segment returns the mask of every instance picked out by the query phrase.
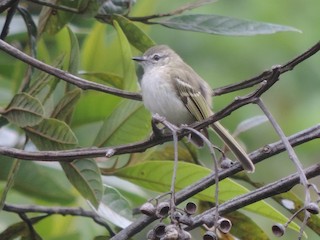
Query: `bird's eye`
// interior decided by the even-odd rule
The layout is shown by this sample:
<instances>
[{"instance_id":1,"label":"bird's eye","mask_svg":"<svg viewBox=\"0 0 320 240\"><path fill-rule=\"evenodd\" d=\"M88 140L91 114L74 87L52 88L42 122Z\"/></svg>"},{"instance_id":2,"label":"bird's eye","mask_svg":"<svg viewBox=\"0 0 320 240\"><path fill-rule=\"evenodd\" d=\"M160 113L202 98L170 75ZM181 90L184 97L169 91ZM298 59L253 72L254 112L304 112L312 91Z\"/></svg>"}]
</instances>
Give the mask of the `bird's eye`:
<instances>
[{"instance_id":1,"label":"bird's eye","mask_svg":"<svg viewBox=\"0 0 320 240\"><path fill-rule=\"evenodd\" d=\"M160 60L160 56L156 54L151 58L156 61Z\"/></svg>"}]
</instances>

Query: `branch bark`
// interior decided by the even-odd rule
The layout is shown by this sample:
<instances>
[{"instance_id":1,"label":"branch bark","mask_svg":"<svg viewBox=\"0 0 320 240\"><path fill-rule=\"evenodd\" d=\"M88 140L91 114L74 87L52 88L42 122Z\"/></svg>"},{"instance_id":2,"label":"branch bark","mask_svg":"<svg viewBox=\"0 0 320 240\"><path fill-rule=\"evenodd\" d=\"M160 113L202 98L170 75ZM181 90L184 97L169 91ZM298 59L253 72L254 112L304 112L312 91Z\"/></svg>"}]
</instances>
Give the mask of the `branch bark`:
<instances>
[{"instance_id":1,"label":"branch bark","mask_svg":"<svg viewBox=\"0 0 320 240\"><path fill-rule=\"evenodd\" d=\"M60 207L55 207L28 205L6 204L5 204L3 208L4 211L18 213L16 214L33 213L41 213L49 215L56 214L58 214L64 216L68 215L73 216L79 216L91 218L93 220L98 224L105 227L109 232L111 235L115 235L114 234L112 230L108 224L98 215L95 212L82 209L82 208Z\"/></svg>"},{"instance_id":2,"label":"branch bark","mask_svg":"<svg viewBox=\"0 0 320 240\"><path fill-rule=\"evenodd\" d=\"M219 214L221 215L226 214L244 207L250 204L287 191L299 183L300 179L300 175L296 173L289 176L250 192L250 193L239 196L219 205ZM112 238L109 240L119 240L128 239L143 229L156 219L155 217L142 216L142 217L129 226L118 233ZM203 224L202 220L205 215L209 214L212 216L215 212L215 207L194 217L194 225L186 230L189 230L195 228ZM320 164L315 164L305 170L305 174L308 179L320 175ZM185 193L189 192L196 184L195 184L177 193L176 198L177 203L180 203L185 200ZM204 181L197 183L202 187L201 190L205 189L208 186L204 186ZM223 176L226 171L224 171L219 174L219 179L221 180L226 177ZM211 185L214 184L214 176L211 175L205 179L211 178Z\"/></svg>"},{"instance_id":3,"label":"branch bark","mask_svg":"<svg viewBox=\"0 0 320 240\"><path fill-rule=\"evenodd\" d=\"M0 40L0 49L5 52L14 57L36 68L57 77L84 90L93 90L103 92L130 99L135 100L140 100L142 99L140 94L127 91L106 86L102 84L97 83L86 80L71 74L67 72L44 63L34 58L33 58L19 50L2 40Z\"/></svg>"},{"instance_id":4,"label":"branch bark","mask_svg":"<svg viewBox=\"0 0 320 240\"><path fill-rule=\"evenodd\" d=\"M91 157L104 157L107 153L111 152L113 156L128 153L142 152L152 147L172 140L172 136L170 135L156 139L150 139L136 143L104 148L80 148L75 150L57 151L40 151L34 152L5 147L0 147L0 155L21 159L22 160L53 161L70 162L76 159ZM271 143L251 153L250 152L250 157L255 164L267 158L277 154L285 150L283 143L280 141ZM289 141L292 146L297 146L315 139L320 138L320 124L314 126L299 132L289 137ZM241 170L240 164L236 166ZM187 133L182 134L186 135Z\"/></svg>"}]
</instances>

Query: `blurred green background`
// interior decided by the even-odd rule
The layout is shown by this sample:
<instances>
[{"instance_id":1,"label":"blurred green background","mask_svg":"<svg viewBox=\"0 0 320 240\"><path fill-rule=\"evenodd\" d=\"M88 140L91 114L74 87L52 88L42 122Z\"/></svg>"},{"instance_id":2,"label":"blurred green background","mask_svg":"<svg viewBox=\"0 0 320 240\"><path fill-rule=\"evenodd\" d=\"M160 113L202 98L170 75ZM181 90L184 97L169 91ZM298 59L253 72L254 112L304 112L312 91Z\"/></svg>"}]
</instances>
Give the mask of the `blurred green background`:
<instances>
[{"instance_id":1,"label":"blurred green background","mask_svg":"<svg viewBox=\"0 0 320 240\"><path fill-rule=\"evenodd\" d=\"M305 51L320 39L320 0L303 1L297 0L278 1L274 0L265 1L243 0L239 1L231 0L222 0L213 4L204 6L191 11L190 13L215 14L292 26L302 31L302 33L292 32L285 32L268 35L264 35L245 37L236 37L220 36L169 29L158 25L147 25L136 23L147 32L156 43L169 45L213 87L218 87L248 79L275 65L283 64ZM320 53L298 65L294 70L281 75L280 81L262 96L265 103L282 128L286 135L290 135L319 123L320 114L319 109L320 75ZM46 220L38 228L43 233L51 233L51 239L63 239L54 236L54 231L59 232L59 222L69 221L73 227L70 231L70 236L64 236L64 239L91 239L92 234L98 232L102 229L94 226L90 220L71 218L65 218L58 216ZM256 172L250 176L253 180L266 183L274 181L291 173L295 172L295 168L289 159L287 153L282 153L256 165ZM249 152L279 139L269 122L241 134L240 138L246 145ZM139 16L171 11L190 1L150 0L138 0L132 10L132 16ZM1 70L0 79L0 103L4 105L9 101L13 93L8 91L7 85L12 89L16 88L15 83L7 81L7 76L14 76L19 73L7 72L12 66L6 54L0 52L0 66ZM255 104L241 108L221 122L231 131L235 129L240 122L251 117L263 114ZM305 167L319 161L319 142L316 140L295 148L299 158ZM221 96L214 97L214 109L219 110L228 104L236 97L250 92L255 88ZM77 119L83 113L75 111L74 127L78 136L87 136L83 144L88 144L90 137L88 130L91 126L97 128L95 124L84 127L80 126L81 120ZM26 33L23 25L13 22L11 36L13 38ZM20 194L10 194L10 202L42 203L41 201L22 198ZM7 223L17 219L6 213L1 213L0 227L1 231ZM87 24L88 28L77 33L81 36L89 34L91 21L82 20L80 16L75 21ZM295 239L297 233L290 230L288 234L281 239ZM109 36L115 36L112 26L107 26ZM105 106L92 106L87 111L94 111ZM299 195L303 191L298 186L295 190ZM253 216L257 222L266 223L261 219ZM319 184L319 177L312 181ZM103 66L104 62L92 63ZM314 234L308 239L317 239ZM82 200L78 200L77 204L84 204ZM1 24L5 16L1 15ZM105 103L112 107L114 103ZM72 235L73 230L79 234ZM102 39L107 43L110 39ZM53 229L48 228L52 223ZM134 49L135 54L140 54ZM77 193L72 193L78 197Z\"/></svg>"}]
</instances>

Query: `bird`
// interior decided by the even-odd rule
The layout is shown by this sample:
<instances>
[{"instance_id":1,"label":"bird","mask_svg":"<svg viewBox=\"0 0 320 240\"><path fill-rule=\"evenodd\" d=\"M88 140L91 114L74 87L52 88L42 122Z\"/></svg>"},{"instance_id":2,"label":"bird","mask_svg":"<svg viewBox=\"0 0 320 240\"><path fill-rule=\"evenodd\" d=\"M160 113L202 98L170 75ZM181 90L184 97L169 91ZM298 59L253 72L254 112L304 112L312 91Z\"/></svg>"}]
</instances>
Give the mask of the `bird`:
<instances>
[{"instance_id":1,"label":"bird","mask_svg":"<svg viewBox=\"0 0 320 240\"><path fill-rule=\"evenodd\" d=\"M189 125L195 122L203 120L213 115L212 106L212 89L209 84L198 75L176 52L166 45L154 45L144 52L142 56L135 57L131 58L142 66L144 72L140 81L139 80L141 90L142 98L145 107L153 114L157 114L163 117L168 121L176 126ZM248 155L230 133L218 121L211 124L210 126L227 146L239 161L244 169L249 172L255 172L255 167Z\"/></svg>"}]
</instances>

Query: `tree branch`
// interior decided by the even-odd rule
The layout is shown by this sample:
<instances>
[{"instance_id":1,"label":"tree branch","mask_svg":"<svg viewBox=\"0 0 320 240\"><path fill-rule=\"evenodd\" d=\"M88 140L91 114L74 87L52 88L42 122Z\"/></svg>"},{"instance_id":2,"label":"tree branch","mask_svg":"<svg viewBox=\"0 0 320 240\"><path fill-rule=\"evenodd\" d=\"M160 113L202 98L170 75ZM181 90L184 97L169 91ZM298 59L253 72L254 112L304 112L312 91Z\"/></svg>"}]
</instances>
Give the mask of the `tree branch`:
<instances>
[{"instance_id":1,"label":"tree branch","mask_svg":"<svg viewBox=\"0 0 320 240\"><path fill-rule=\"evenodd\" d=\"M19 50L2 40L0 40L0 49L12 56L38 69L57 77L84 90L94 90L107 93L126 98L134 100L140 100L142 99L140 94L114 88L106 86L102 84L97 83L86 80L71 74L67 72L44 63L34 58L33 58Z\"/></svg>"},{"instance_id":2,"label":"tree branch","mask_svg":"<svg viewBox=\"0 0 320 240\"><path fill-rule=\"evenodd\" d=\"M27 205L5 204L3 208L4 211L17 213L18 214L33 213L42 213L50 215L54 214L58 214L64 216L68 215L73 216L79 216L91 218L93 220L98 224L104 227L108 230L111 235L115 235L114 234L112 230L108 224L98 215L95 212L82 209L83 208L58 207L53 207L29 205L28 205Z\"/></svg>"},{"instance_id":3,"label":"tree branch","mask_svg":"<svg viewBox=\"0 0 320 240\"><path fill-rule=\"evenodd\" d=\"M289 176L243 195L239 196L219 205L219 214L221 215L229 213L237 210L255 202L256 202L289 190L294 186L299 183L300 178L299 174L296 173ZM142 216L142 217L133 223L129 226L118 233L112 238L109 240L119 240L128 239L143 229L156 219L155 217ZM209 186L214 184L215 181L214 174L213 174L192 185L180 191L176 194L176 198L177 204L182 202L191 196L186 196L193 188L197 187L201 191ZM320 175L320 164L315 164L305 170L305 174L308 179ZM194 224L192 227L192 229L197 227L203 224L202 220L204 216L208 214L213 215L215 211L215 207L211 209L206 211L199 215L194 217ZM226 172L230 170L226 170L219 173L219 179L221 180L225 178ZM208 185L204 184L205 180L211 183ZM190 194L193 196L195 193Z\"/></svg>"},{"instance_id":4,"label":"tree branch","mask_svg":"<svg viewBox=\"0 0 320 240\"><path fill-rule=\"evenodd\" d=\"M82 89L87 90L94 90L107 93L126 98L134 100L140 100L142 99L140 94L126 91L110 87L83 79L67 72L53 67L40 61L25 54L4 41L0 39L0 49L12 56L38 69L48 73L76 86ZM229 85L219 88L213 90L213 95L216 96L224 94L242 89L248 88L260 83L269 78L273 71L272 70L268 70L257 76L239 83ZM292 69L300 63L312 56L320 50L320 42L317 42L314 46L309 49L292 60L283 65L278 68L279 73L282 74Z\"/></svg>"},{"instance_id":5,"label":"tree branch","mask_svg":"<svg viewBox=\"0 0 320 240\"><path fill-rule=\"evenodd\" d=\"M4 147L0 147L0 155L7 156L24 160L51 161L71 162L75 159L91 157L103 157L110 152L114 155L119 155L127 153L131 153L142 152L149 148L172 140L172 136L166 136L161 138L143 141L136 143L129 144L112 147L102 148L81 148L73 150L59 151L42 151L34 152L28 151L12 148ZM253 161L255 163L259 162L266 158L270 157L279 153L285 150L284 146L281 141L279 141L265 146L251 153L250 157ZM296 146L315 139L320 138L320 124L314 126L290 136L289 139L291 145ZM241 169L239 163L239 169Z\"/></svg>"},{"instance_id":6,"label":"tree branch","mask_svg":"<svg viewBox=\"0 0 320 240\"><path fill-rule=\"evenodd\" d=\"M269 79L271 74L272 74L272 69L270 69L265 71L259 75L254 77L247 80L242 81L239 83L232 84L218 88L214 89L213 92L213 96L217 96L247 88L254 86L262 82L267 79ZM301 63L315 54L320 50L320 42L317 42L316 44L306 51L296 57L290 61L278 67L278 72L279 70L280 75L294 69L297 65Z\"/></svg>"},{"instance_id":7,"label":"tree branch","mask_svg":"<svg viewBox=\"0 0 320 240\"><path fill-rule=\"evenodd\" d=\"M221 215L229 213L237 210L256 202L288 191L296 185L300 183L300 173L295 173L269 184L245 194L239 196L219 205L219 212ZM310 179L320 175L320 164L317 163L305 169L304 172L307 178ZM193 227L194 228L202 224L201 220L205 215L210 214L214 214L215 208L206 211L200 214L194 218L195 224Z\"/></svg>"}]
</instances>

